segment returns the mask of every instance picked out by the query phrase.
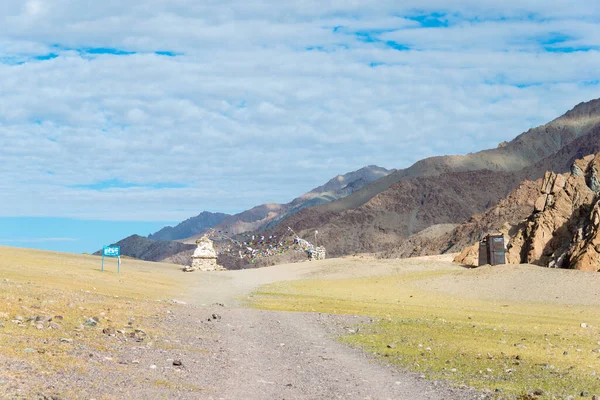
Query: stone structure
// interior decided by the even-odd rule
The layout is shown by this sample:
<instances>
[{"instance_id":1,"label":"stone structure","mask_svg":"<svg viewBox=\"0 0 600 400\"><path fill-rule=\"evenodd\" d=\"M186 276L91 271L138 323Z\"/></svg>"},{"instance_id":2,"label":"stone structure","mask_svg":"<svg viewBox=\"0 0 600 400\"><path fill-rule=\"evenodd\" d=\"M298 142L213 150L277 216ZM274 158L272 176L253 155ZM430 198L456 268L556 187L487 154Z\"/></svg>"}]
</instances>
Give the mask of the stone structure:
<instances>
[{"instance_id":1,"label":"stone structure","mask_svg":"<svg viewBox=\"0 0 600 400\"><path fill-rule=\"evenodd\" d=\"M307 251L308 255L308 258L310 261L315 260L322 260L326 258L326 251L325 247L321 246L317 246L319 247L315 247L312 249Z\"/></svg>"},{"instance_id":2,"label":"stone structure","mask_svg":"<svg viewBox=\"0 0 600 400\"><path fill-rule=\"evenodd\" d=\"M197 248L195 250L192 256L192 265L184 268L184 271L189 272L197 270L208 271L220 270L224 269L217 264L217 255L212 242L206 235L196 241Z\"/></svg>"},{"instance_id":3,"label":"stone structure","mask_svg":"<svg viewBox=\"0 0 600 400\"><path fill-rule=\"evenodd\" d=\"M325 247L321 246L316 246L306 240L296 236L294 239L294 243L300 246L306 253L309 261L316 260L321 260L326 258L326 251Z\"/></svg>"}]
</instances>

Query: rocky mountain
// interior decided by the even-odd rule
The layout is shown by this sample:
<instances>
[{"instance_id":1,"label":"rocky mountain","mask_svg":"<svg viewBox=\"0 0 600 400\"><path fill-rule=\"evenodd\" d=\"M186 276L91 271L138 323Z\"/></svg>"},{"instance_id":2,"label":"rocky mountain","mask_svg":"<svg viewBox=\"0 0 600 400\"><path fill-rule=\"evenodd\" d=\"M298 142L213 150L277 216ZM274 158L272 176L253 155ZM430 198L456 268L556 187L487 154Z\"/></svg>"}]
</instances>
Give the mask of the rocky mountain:
<instances>
[{"instance_id":1,"label":"rocky mountain","mask_svg":"<svg viewBox=\"0 0 600 400\"><path fill-rule=\"evenodd\" d=\"M463 156L451 156L435 157L423 160L406 169L396 171L370 184L342 199L304 210L284 220L278 226L266 232L283 234L288 225L301 236L310 238L317 229L322 242L332 256L361 252L380 252L384 254L405 256L422 254L424 251L416 236L411 249L411 238L421 231L436 224L461 224L474 213L480 213L493 206L524 180L536 180L548 169L560 172L567 170L575 158L598 151L600 140L600 99L585 103L581 103L564 115L545 125L529 130L497 148ZM442 236L430 250L436 252L444 252L450 249L459 250L469 243L455 243L449 238L460 233L449 232L447 228L439 232ZM514 216L527 214L527 206L522 206ZM431 231L426 236L431 239Z\"/></svg>"},{"instance_id":2,"label":"rocky mountain","mask_svg":"<svg viewBox=\"0 0 600 400\"><path fill-rule=\"evenodd\" d=\"M213 213L205 211L194 217L187 219L174 227L168 226L163 228L157 232L148 236L149 239L160 241L166 241L183 239L203 233L222 222L226 218L231 216L229 214L219 213Z\"/></svg>"},{"instance_id":3,"label":"rocky mountain","mask_svg":"<svg viewBox=\"0 0 600 400\"><path fill-rule=\"evenodd\" d=\"M600 99L578 105L564 115L542 126L528 130L507 143L501 143L498 148L460 156L443 156L424 159L403 170L389 171L372 166L338 177L287 204L265 204L223 220L217 227L222 230L283 238L290 235L288 226L303 238L314 239L327 248L328 257L364 252L369 252L391 257L441 253L449 251L460 251L489 229L501 229L508 216L508 223L512 226L528 216L534 205L531 199L537 187L535 182L548 170L560 173L567 171L574 160L600 150ZM235 268L242 268L245 261L239 258L230 260ZM278 258L268 258L251 266L276 263Z\"/></svg>"},{"instance_id":4,"label":"rocky mountain","mask_svg":"<svg viewBox=\"0 0 600 400\"><path fill-rule=\"evenodd\" d=\"M149 261L162 261L171 262L178 259L176 263L185 264L189 263L189 247L183 248L176 244L155 243L159 241L177 241L187 245L193 245L198 238L211 228L236 234L263 228L297 212L303 209L335 200L346 196L379 178L387 175L393 171L373 165L345 174L336 176L323 185L318 187L286 204L269 203L260 205L234 215L219 213L203 212L173 227L168 226L145 238L135 235L121 240L117 244L121 246L122 254ZM229 262L231 266L238 264Z\"/></svg>"},{"instance_id":5,"label":"rocky mountain","mask_svg":"<svg viewBox=\"0 0 600 400\"><path fill-rule=\"evenodd\" d=\"M567 268L591 271L600 271L600 184L600 153L594 155L590 155L574 162L570 173L560 174L548 172L537 183L536 191L531 198L533 209L529 216L515 225L505 225L504 233L507 237L507 263L529 263L548 267ZM464 250L455 260L465 264L476 265L478 243ZM511 201L506 201L505 206L510 205Z\"/></svg>"},{"instance_id":6,"label":"rocky mountain","mask_svg":"<svg viewBox=\"0 0 600 400\"><path fill-rule=\"evenodd\" d=\"M576 160L588 155L600 152L600 125L586 135L577 139L554 154L541 160L535 164L520 171L516 171L513 178L516 188L507 196L481 214L475 214L467 221L457 225L454 229L443 231L437 230L438 234L433 237L430 232L422 238L421 234L414 235L402 242L385 255L392 257L401 257L437 254L445 252L459 252L476 241L480 240L485 233L492 232L505 232L508 236L508 230L526 218L533 212L535 200L538 196L538 189L545 171L553 171L559 173L568 172Z\"/></svg>"},{"instance_id":7,"label":"rocky mountain","mask_svg":"<svg viewBox=\"0 0 600 400\"><path fill-rule=\"evenodd\" d=\"M306 193L286 204L270 203L260 205L248 210L228 217L218 224L215 229L237 234L250 231L256 231L274 226L280 221L304 209L327 203L347 196L375 181L390 174L394 171L373 165L370 165L355 171L334 177L325 184ZM192 243L199 237L197 235L188 238L185 242Z\"/></svg>"}]
</instances>

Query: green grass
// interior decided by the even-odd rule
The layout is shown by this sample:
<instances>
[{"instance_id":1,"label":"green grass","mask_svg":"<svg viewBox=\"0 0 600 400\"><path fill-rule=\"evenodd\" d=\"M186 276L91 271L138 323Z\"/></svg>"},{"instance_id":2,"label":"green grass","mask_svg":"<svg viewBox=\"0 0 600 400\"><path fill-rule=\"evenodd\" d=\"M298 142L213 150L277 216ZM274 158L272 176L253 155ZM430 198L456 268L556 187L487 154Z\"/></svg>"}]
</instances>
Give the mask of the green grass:
<instances>
[{"instance_id":1,"label":"green grass","mask_svg":"<svg viewBox=\"0 0 600 400\"><path fill-rule=\"evenodd\" d=\"M289 282L266 285L256 292L249 302L252 306L264 309L349 314L372 316L375 322L361 327L357 333L344 336L342 340L395 364L424 374L431 379L443 379L457 385L465 384L484 391L491 391L500 398L518 398L539 388L546 393L538 398L565 398L570 395L578 396L582 392L600 395L600 318L600 307L498 301L468 300L444 294L416 289L411 283L452 272L436 271L420 273L407 273L384 277L337 280L316 280ZM580 327L582 320L593 327Z\"/></svg>"}]
</instances>

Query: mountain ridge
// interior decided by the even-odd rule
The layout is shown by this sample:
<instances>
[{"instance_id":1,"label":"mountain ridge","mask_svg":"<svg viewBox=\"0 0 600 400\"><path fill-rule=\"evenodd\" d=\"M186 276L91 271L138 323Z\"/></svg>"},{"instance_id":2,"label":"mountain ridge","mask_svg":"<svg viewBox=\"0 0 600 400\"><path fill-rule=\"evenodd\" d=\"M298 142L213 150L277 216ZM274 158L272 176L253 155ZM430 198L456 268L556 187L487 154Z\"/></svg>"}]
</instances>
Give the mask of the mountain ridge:
<instances>
[{"instance_id":1,"label":"mountain ridge","mask_svg":"<svg viewBox=\"0 0 600 400\"><path fill-rule=\"evenodd\" d=\"M351 182L346 182L336 177L312 191L322 191L316 195L304 194L309 200L302 203L311 205L286 215L296 199L286 205L267 203L238 214L238 227L252 234L275 235L279 237L289 234L287 227L291 227L302 237L312 238L315 231L319 230L319 244L327 247L328 255L335 256L365 252L379 253L385 256L399 256L420 255L430 251L445 252L449 249L460 250L461 243L452 243L451 237L456 237L456 229L477 214L490 210L504 197L526 180L534 181L548 169L562 172L574 159L598 151L600 140L600 98L579 104L558 118L520 134L509 142L503 142L496 148L458 156L437 156L421 160L404 169L387 171L385 175L368 183L358 178ZM346 195L336 199L328 198L326 194L347 190ZM270 259L252 265L273 264L277 259ZM227 217L218 227L228 230ZM238 260L232 260L236 268L243 267ZM427 248L422 246L427 239L433 244ZM193 242L194 236L182 242Z\"/></svg>"}]
</instances>

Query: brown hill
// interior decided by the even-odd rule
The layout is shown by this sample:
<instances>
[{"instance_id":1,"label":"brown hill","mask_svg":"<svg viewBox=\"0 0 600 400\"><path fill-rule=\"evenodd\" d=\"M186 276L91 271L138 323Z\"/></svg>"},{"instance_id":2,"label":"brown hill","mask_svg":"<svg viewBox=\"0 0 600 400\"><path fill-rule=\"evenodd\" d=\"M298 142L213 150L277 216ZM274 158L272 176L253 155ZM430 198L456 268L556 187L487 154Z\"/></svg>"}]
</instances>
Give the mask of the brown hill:
<instances>
[{"instance_id":1,"label":"brown hill","mask_svg":"<svg viewBox=\"0 0 600 400\"><path fill-rule=\"evenodd\" d=\"M340 201L336 201L323 206L327 211L338 212L358 207L376 195L386 190L395 183L408 178L431 176L436 176L451 172L485 170L515 172L536 164L542 160L550 158L578 139L587 135L600 125L600 98L591 101L579 104L562 116L544 125L529 130L521 134L508 143L502 143L498 148L465 155L431 157L417 162L407 169L398 170L374 182ZM549 160L550 165L555 161Z\"/></svg>"},{"instance_id":2,"label":"brown hill","mask_svg":"<svg viewBox=\"0 0 600 400\"><path fill-rule=\"evenodd\" d=\"M266 232L282 234L288 226L308 239L318 230L321 243L327 247L329 254L334 256L362 252L381 252L388 256L422 255L461 250L488 229L499 229L504 222L502 215L493 216L497 212L504 212L502 207L482 217L474 217L466 226L462 225L450 232L446 229L438 232L438 236L432 237L430 231L423 237L415 234L428 227L438 224L460 224L475 213L481 213L498 202L513 189L521 186L521 190L511 195L522 199L506 210L514 220L526 217L532 208L528 196L533 189L532 182L520 184L525 180L536 180L548 169L560 172L567 171L574 159L600 150L600 99L577 105L563 116L545 125L525 132L503 147L464 156L446 156L422 160L406 170L399 170L367 186L343 199L321 206L303 210L281 222L279 226Z\"/></svg>"},{"instance_id":3,"label":"brown hill","mask_svg":"<svg viewBox=\"0 0 600 400\"><path fill-rule=\"evenodd\" d=\"M308 209L285 220L285 223L266 233L284 236L288 226L303 236L312 238L314 229L318 230L318 240L327 247L329 256L336 256L354 253L387 251L398 245L400 240L435 224L448 224L466 220L473 214L481 211L508 192L512 183L512 176L507 173L484 170L450 173L439 176L406 179L392 185L388 190L378 194L357 208L340 212L325 211L320 207Z\"/></svg>"},{"instance_id":4,"label":"brown hill","mask_svg":"<svg viewBox=\"0 0 600 400\"><path fill-rule=\"evenodd\" d=\"M369 165L358 170L334 177L323 185L313 189L309 192L304 194L285 204L271 203L262 204L237 214L228 217L213 228L229 232L235 234L263 229L275 225L280 221L306 208L312 207L343 198L357 191L363 187L393 172L384 168L373 165ZM185 243L193 243L200 235L188 237Z\"/></svg>"}]
</instances>

